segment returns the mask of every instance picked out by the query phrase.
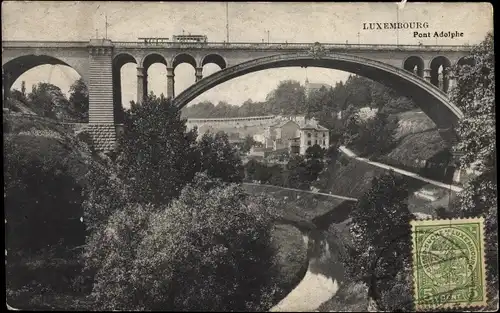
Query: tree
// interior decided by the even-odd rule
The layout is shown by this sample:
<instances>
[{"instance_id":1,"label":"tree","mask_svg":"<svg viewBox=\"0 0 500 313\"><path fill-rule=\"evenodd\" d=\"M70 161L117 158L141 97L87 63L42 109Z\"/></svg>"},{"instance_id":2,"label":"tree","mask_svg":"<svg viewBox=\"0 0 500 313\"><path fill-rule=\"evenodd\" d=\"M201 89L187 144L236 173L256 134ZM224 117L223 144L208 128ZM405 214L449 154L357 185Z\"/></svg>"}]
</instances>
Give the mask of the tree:
<instances>
[{"instance_id":1,"label":"tree","mask_svg":"<svg viewBox=\"0 0 500 313\"><path fill-rule=\"evenodd\" d=\"M493 298L498 292L498 241L497 202L496 147L495 91L493 35L491 33L486 36L485 40L473 48L471 56L465 60L464 65L459 64L454 70L457 78L456 85L451 94L451 100L464 112L464 117L459 121L457 131L460 138L455 148L463 153L460 162L461 168L467 168L475 165L477 170L482 174L472 179L458 195L458 200L449 210L457 217L472 217L483 216L485 220L485 239L487 248L486 253L488 279L488 292Z\"/></svg>"},{"instance_id":2,"label":"tree","mask_svg":"<svg viewBox=\"0 0 500 313\"><path fill-rule=\"evenodd\" d=\"M88 121L89 99L89 95L87 86L82 77L73 83L70 88L70 95L69 99L74 116L80 120L84 121Z\"/></svg>"},{"instance_id":3,"label":"tree","mask_svg":"<svg viewBox=\"0 0 500 313\"><path fill-rule=\"evenodd\" d=\"M362 155L368 155L373 157L377 157L389 151L395 143L395 136L398 125L398 120L396 116L390 116L385 112L377 112L374 118L361 123L360 125L359 134L356 140L352 143Z\"/></svg>"},{"instance_id":4,"label":"tree","mask_svg":"<svg viewBox=\"0 0 500 313\"><path fill-rule=\"evenodd\" d=\"M24 79L22 82L21 89L21 93L24 99L25 96L26 98L26 85Z\"/></svg>"},{"instance_id":5,"label":"tree","mask_svg":"<svg viewBox=\"0 0 500 313\"><path fill-rule=\"evenodd\" d=\"M33 86L32 91L28 96L28 100L30 108L39 115L46 117L55 119L61 114L64 109L68 110L68 101L65 96L62 92L60 88L54 85L47 83L43 83L43 82Z\"/></svg>"},{"instance_id":6,"label":"tree","mask_svg":"<svg viewBox=\"0 0 500 313\"><path fill-rule=\"evenodd\" d=\"M232 311L260 311L269 309L274 287L270 280L276 273L272 258L275 252L271 244L271 232L276 203L271 199L264 197L249 197L239 185L224 183L217 179L211 179L204 173L198 173L192 183L184 187L179 198L163 209L148 215L151 210L140 206L131 206L113 214L106 228L97 236L93 237L92 247L100 247L101 252L93 254L101 265L94 288L94 294L100 307L113 310L131 309L135 310Z\"/></svg>"},{"instance_id":7,"label":"tree","mask_svg":"<svg viewBox=\"0 0 500 313\"><path fill-rule=\"evenodd\" d=\"M256 177L256 175L260 166L260 163L254 159L250 159L245 165L245 172L246 180L250 181L257 180Z\"/></svg>"},{"instance_id":8,"label":"tree","mask_svg":"<svg viewBox=\"0 0 500 313\"><path fill-rule=\"evenodd\" d=\"M220 178L224 181L229 182L241 182L244 175L244 171L242 162L236 150L232 144L230 144L227 135L223 132L219 132L214 135L207 133L203 135L198 145L201 161L201 171L207 171L208 175L214 178Z\"/></svg>"},{"instance_id":9,"label":"tree","mask_svg":"<svg viewBox=\"0 0 500 313\"><path fill-rule=\"evenodd\" d=\"M252 136L248 135L244 138L242 145L241 146L241 150L244 154L245 153L249 152L252 147L256 144L256 142L253 138Z\"/></svg>"},{"instance_id":10,"label":"tree","mask_svg":"<svg viewBox=\"0 0 500 313\"><path fill-rule=\"evenodd\" d=\"M323 158L325 154L325 149L322 148L318 145L316 144L306 149L306 159L323 159Z\"/></svg>"},{"instance_id":11,"label":"tree","mask_svg":"<svg viewBox=\"0 0 500 313\"><path fill-rule=\"evenodd\" d=\"M370 291L369 297L380 299L380 295L374 294L375 289L380 293L388 292L394 288L396 282L403 280L410 274L411 243L410 222L412 216L407 205L408 190L406 180L392 173L373 178L371 189L364 194L353 209L351 215L350 231L353 237L354 248L346 265L349 276L356 281L366 283ZM384 303L379 303L384 307Z\"/></svg>"},{"instance_id":12,"label":"tree","mask_svg":"<svg viewBox=\"0 0 500 313\"><path fill-rule=\"evenodd\" d=\"M359 109L357 109L351 105L344 111L343 116L344 124L343 128L345 129L342 140L342 143L347 146L354 144L358 139L360 135L360 127L361 121L359 117Z\"/></svg>"},{"instance_id":13,"label":"tree","mask_svg":"<svg viewBox=\"0 0 500 313\"><path fill-rule=\"evenodd\" d=\"M293 155L290 159L286 166L285 179L284 178L285 186L287 187L299 189L309 189L309 175L304 158L299 155Z\"/></svg>"},{"instance_id":14,"label":"tree","mask_svg":"<svg viewBox=\"0 0 500 313\"><path fill-rule=\"evenodd\" d=\"M186 183L192 180L195 174L200 168L200 152L196 145L196 139L197 135L195 130L186 132L185 120L180 120L180 112L172 106L169 99L149 95L140 106L135 105L125 114L124 133L118 138L117 161L119 177L130 187L131 198L141 203L165 204L178 195Z\"/></svg>"},{"instance_id":15,"label":"tree","mask_svg":"<svg viewBox=\"0 0 500 313\"><path fill-rule=\"evenodd\" d=\"M276 89L269 93L266 98L267 106L266 110L268 114L291 114L289 113L298 114L306 112L304 106L306 102L305 89L298 81L287 80L285 81L281 81Z\"/></svg>"}]
</instances>

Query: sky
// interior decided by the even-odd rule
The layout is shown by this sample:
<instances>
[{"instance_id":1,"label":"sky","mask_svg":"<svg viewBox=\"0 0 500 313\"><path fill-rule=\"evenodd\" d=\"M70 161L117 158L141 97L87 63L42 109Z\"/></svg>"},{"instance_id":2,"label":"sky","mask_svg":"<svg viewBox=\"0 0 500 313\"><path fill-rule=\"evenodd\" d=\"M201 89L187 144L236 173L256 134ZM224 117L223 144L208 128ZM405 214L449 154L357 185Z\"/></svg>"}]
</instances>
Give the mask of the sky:
<instances>
[{"instance_id":1,"label":"sky","mask_svg":"<svg viewBox=\"0 0 500 313\"><path fill-rule=\"evenodd\" d=\"M475 44L480 42L493 27L492 8L489 3L407 3L403 6L393 3L335 3L299 2L229 2L228 7L229 38L231 42L256 42L267 41L267 30L271 42L308 42L339 43L394 44L399 40L399 44ZM29 1L3 1L2 6L2 40L40 40L85 41L97 37L105 37L105 15L108 21L107 38L116 41L136 41L140 37L169 37L182 32L207 35L209 41L226 41L226 2L157 2ZM330 69L290 67L266 70L249 74L230 80L202 94L191 102L209 101L216 103L223 101L231 104L240 105L249 98L255 101L260 101L283 80L292 79L304 83L306 77L312 82L332 84L347 78L349 73ZM49 82L60 87L64 92L68 92L70 86L79 76L73 69L63 66L42 65L26 72L14 83L13 88L19 89L22 81L26 82L27 88L39 82ZM398 22L426 22L430 25L425 31L456 31L465 33L463 38L413 38L413 30L363 30L363 23ZM124 107L128 107L129 100L136 100L136 64L127 64L121 69ZM163 64L155 64L148 70L148 85L155 94L166 93L166 70ZM195 82L195 70L189 64L181 64L175 69L176 95ZM218 66L210 64L204 67L203 73L204 77L218 70Z\"/></svg>"}]
</instances>

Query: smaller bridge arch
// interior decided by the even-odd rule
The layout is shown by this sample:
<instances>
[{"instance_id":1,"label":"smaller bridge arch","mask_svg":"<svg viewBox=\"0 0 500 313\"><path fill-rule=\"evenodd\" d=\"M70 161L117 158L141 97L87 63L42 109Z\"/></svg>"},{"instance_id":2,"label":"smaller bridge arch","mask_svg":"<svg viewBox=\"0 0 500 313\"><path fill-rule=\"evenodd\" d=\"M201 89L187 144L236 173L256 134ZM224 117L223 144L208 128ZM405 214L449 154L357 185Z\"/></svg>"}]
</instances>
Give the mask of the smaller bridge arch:
<instances>
[{"instance_id":1,"label":"smaller bridge arch","mask_svg":"<svg viewBox=\"0 0 500 313\"><path fill-rule=\"evenodd\" d=\"M152 64L159 63L163 64L167 67L168 66L166 58L161 54L157 52L151 52L149 53L143 57L139 64L141 64L139 66L145 69L145 72Z\"/></svg>"},{"instance_id":2,"label":"smaller bridge arch","mask_svg":"<svg viewBox=\"0 0 500 313\"><path fill-rule=\"evenodd\" d=\"M475 62L475 59L471 56L464 56L457 60L457 63L456 61L455 66L460 66L465 65L474 66Z\"/></svg>"},{"instance_id":3,"label":"smaller bridge arch","mask_svg":"<svg viewBox=\"0 0 500 313\"><path fill-rule=\"evenodd\" d=\"M403 68L408 71L411 72L420 77L423 77L424 73L424 68L425 66L423 58L419 56L413 55L414 56L410 56L404 60L403 64Z\"/></svg>"},{"instance_id":4,"label":"smaller bridge arch","mask_svg":"<svg viewBox=\"0 0 500 313\"><path fill-rule=\"evenodd\" d=\"M448 73L451 68L451 62L446 56L440 55L435 57L431 60L429 64L430 72L430 83L439 88L445 92L447 92L449 88L449 80Z\"/></svg>"},{"instance_id":5,"label":"smaller bridge arch","mask_svg":"<svg viewBox=\"0 0 500 313\"><path fill-rule=\"evenodd\" d=\"M121 70L124 65L129 63L138 64L136 57L131 54L123 52L118 54L113 57L112 69L113 91L113 106L114 118L116 123L123 123L123 107L121 74Z\"/></svg>"},{"instance_id":6,"label":"smaller bridge arch","mask_svg":"<svg viewBox=\"0 0 500 313\"><path fill-rule=\"evenodd\" d=\"M87 72L84 68L85 64L78 64L65 59L43 54L41 55L29 54L31 55L25 55L14 58L2 64L4 83L5 90L9 90L17 79L26 72L38 66L45 65L64 65L76 71L88 86L88 81Z\"/></svg>"},{"instance_id":7,"label":"smaller bridge arch","mask_svg":"<svg viewBox=\"0 0 500 313\"><path fill-rule=\"evenodd\" d=\"M228 63L227 62L225 58L218 54L212 53L211 54L205 55L202 60L201 63L201 67L205 66L206 64L210 64L210 63L218 65L221 68L219 69L224 69L226 68Z\"/></svg>"},{"instance_id":8,"label":"smaller bridge arch","mask_svg":"<svg viewBox=\"0 0 500 313\"><path fill-rule=\"evenodd\" d=\"M183 63L187 63L191 65L196 69L197 67L197 63L195 59L191 54L185 53L181 53L176 55L172 58L171 65L172 63L172 69L175 70L175 68L179 65Z\"/></svg>"}]
</instances>

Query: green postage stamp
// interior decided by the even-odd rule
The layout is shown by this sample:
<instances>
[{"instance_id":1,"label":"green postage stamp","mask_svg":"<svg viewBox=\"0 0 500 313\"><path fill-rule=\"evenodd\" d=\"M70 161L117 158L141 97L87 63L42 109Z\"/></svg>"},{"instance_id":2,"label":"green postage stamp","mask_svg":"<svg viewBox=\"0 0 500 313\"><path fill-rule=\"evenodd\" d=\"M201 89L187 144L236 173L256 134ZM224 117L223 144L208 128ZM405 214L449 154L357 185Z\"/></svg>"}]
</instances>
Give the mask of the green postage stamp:
<instances>
[{"instance_id":1,"label":"green postage stamp","mask_svg":"<svg viewBox=\"0 0 500 313\"><path fill-rule=\"evenodd\" d=\"M413 261L414 301L416 310L423 310L443 308L462 308L482 306L486 305L486 280L484 253L484 247L483 218L470 218L466 219L418 220L412 221Z\"/></svg>"}]
</instances>

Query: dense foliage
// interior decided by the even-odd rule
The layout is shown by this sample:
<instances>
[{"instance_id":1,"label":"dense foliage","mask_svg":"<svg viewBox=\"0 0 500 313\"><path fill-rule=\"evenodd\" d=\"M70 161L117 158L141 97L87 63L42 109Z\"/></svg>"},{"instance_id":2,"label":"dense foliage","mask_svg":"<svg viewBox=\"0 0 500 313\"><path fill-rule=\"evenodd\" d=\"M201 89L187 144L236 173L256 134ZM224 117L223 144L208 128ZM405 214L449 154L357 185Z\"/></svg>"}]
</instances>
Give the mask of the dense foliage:
<instances>
[{"instance_id":1,"label":"dense foliage","mask_svg":"<svg viewBox=\"0 0 500 313\"><path fill-rule=\"evenodd\" d=\"M410 221L412 217L407 205L408 189L405 179L391 173L373 179L371 188L361 197L351 213L352 220L350 224L350 230L353 237L353 249L349 257L345 260L347 271L354 282L364 283L368 286L369 296L378 301L378 306L384 310L404 309L408 310L411 303L411 287L404 290L397 290L398 286L402 287L410 283L406 280L410 275L411 242ZM396 294L400 298L394 298Z\"/></svg>"},{"instance_id":2,"label":"dense foliage","mask_svg":"<svg viewBox=\"0 0 500 313\"><path fill-rule=\"evenodd\" d=\"M481 174L470 181L459 195L458 200L451 209L451 215L458 217L474 217L481 216L485 218L485 225L486 255L489 289L489 298L497 297L498 289L498 233L497 210L498 203L497 196L495 108L495 91L493 35L489 33L485 40L474 48L472 55L462 64L455 68L457 83L452 93L452 100L464 112L464 118L460 120L457 131L460 137L456 149L463 152L460 162L461 168L475 167Z\"/></svg>"},{"instance_id":3,"label":"dense foliage","mask_svg":"<svg viewBox=\"0 0 500 313\"><path fill-rule=\"evenodd\" d=\"M390 151L395 146L396 142L395 136L398 125L398 118L394 115L390 115L384 110L378 111L373 118L362 120L359 115L359 110L351 106L344 112L344 133L342 136L341 142L355 151L362 156L378 157Z\"/></svg>"},{"instance_id":4,"label":"dense foliage","mask_svg":"<svg viewBox=\"0 0 500 313\"><path fill-rule=\"evenodd\" d=\"M325 150L318 145L314 145L306 150L306 156L297 155L293 155L288 158L288 162L283 166L278 164L272 164L268 165L252 159L245 166L245 177L247 181L258 181L264 184L268 184L292 188L309 190L311 186L318 178L321 172L324 168L324 162Z\"/></svg>"},{"instance_id":5,"label":"dense foliage","mask_svg":"<svg viewBox=\"0 0 500 313\"><path fill-rule=\"evenodd\" d=\"M219 132L214 135L208 133L204 134L198 144L198 149L200 153L201 165L201 169L207 172L209 176L216 178L220 178L224 181L229 182L241 182L244 175L242 162L234 146L229 143L228 137L224 132Z\"/></svg>"},{"instance_id":6,"label":"dense foliage","mask_svg":"<svg viewBox=\"0 0 500 313\"><path fill-rule=\"evenodd\" d=\"M82 190L87 184L85 174L95 163L90 156L89 148L80 142L70 133L61 127L40 119L4 115L4 194L6 218L9 224L9 239L7 243L10 249L25 250L21 252L34 251L59 244L61 248L70 247L83 243L84 237L84 229L80 219L83 213L81 205L83 201Z\"/></svg>"},{"instance_id":7,"label":"dense foliage","mask_svg":"<svg viewBox=\"0 0 500 313\"><path fill-rule=\"evenodd\" d=\"M28 95L23 81L21 91L12 89L10 98L6 102L6 106L14 111L27 112L33 112L37 115L54 119L66 121L84 122L88 122L88 108L89 104L88 91L87 87L82 78L74 82L69 91L70 95L69 100L59 87L51 84L42 82L32 86L32 90Z\"/></svg>"},{"instance_id":8,"label":"dense foliage","mask_svg":"<svg viewBox=\"0 0 500 313\"><path fill-rule=\"evenodd\" d=\"M239 186L212 179L201 173L182 190L180 197L167 206L154 209L151 205L129 204L111 215L106 226L93 234L88 241L87 260L98 269L93 292L100 307L107 309L218 310L236 310L241 311L269 309L274 287L270 280L275 272L272 261L274 252L271 243L270 231L274 217L275 206L269 198L249 198Z\"/></svg>"},{"instance_id":9,"label":"dense foliage","mask_svg":"<svg viewBox=\"0 0 500 313\"><path fill-rule=\"evenodd\" d=\"M170 101L163 97L158 97L150 95L141 105L134 105L126 113L124 121L124 132L119 138L117 153L117 163L119 176L125 180L130 187L131 198L141 203L167 204L172 199L179 195L185 184L191 180L199 169L199 158L195 142L197 134L194 130L186 132L185 121L181 120L178 111L170 105Z\"/></svg>"}]
</instances>

